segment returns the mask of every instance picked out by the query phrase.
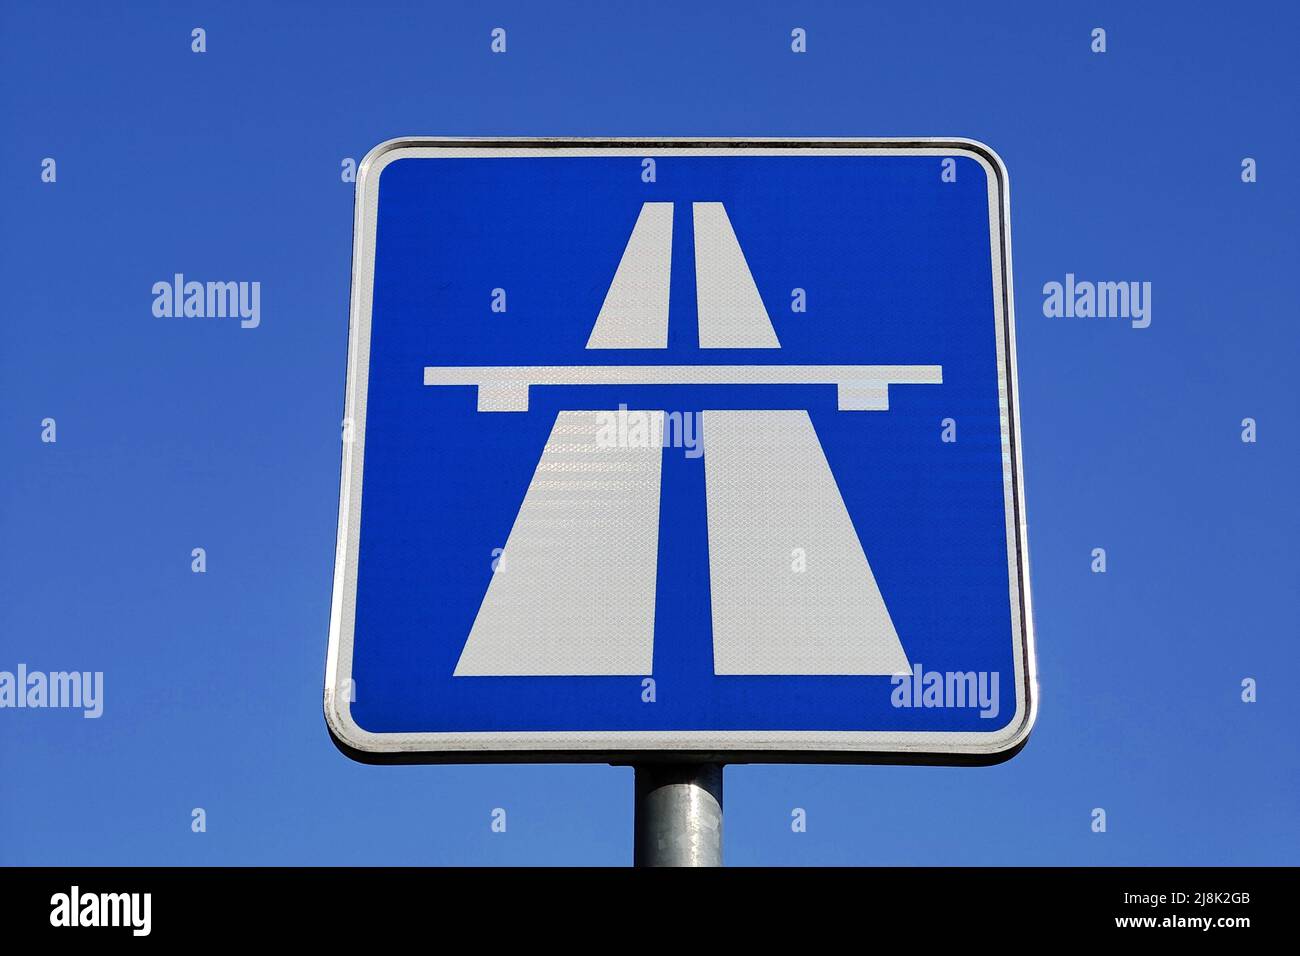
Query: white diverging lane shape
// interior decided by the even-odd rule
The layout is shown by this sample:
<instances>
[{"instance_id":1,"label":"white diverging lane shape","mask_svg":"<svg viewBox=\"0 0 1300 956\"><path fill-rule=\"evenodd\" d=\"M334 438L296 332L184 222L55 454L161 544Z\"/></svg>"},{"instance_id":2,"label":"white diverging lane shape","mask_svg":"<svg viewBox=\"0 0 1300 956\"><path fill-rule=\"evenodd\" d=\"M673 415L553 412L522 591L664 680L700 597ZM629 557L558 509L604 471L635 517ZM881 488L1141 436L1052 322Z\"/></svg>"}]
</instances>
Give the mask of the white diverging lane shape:
<instances>
[{"instance_id":1,"label":"white diverging lane shape","mask_svg":"<svg viewBox=\"0 0 1300 956\"><path fill-rule=\"evenodd\" d=\"M910 665L807 411L707 410L702 413L715 674L724 675L887 675L909 671ZM805 552L806 569L792 571L792 551L796 546Z\"/></svg>"},{"instance_id":2,"label":"white diverging lane shape","mask_svg":"<svg viewBox=\"0 0 1300 956\"><path fill-rule=\"evenodd\" d=\"M693 209L699 340L700 348L780 348L779 342L725 208L721 202L694 202Z\"/></svg>"},{"instance_id":3,"label":"white diverging lane shape","mask_svg":"<svg viewBox=\"0 0 1300 956\"><path fill-rule=\"evenodd\" d=\"M667 348L670 288L673 202L645 202L642 207L586 345L587 349Z\"/></svg>"},{"instance_id":4,"label":"white diverging lane shape","mask_svg":"<svg viewBox=\"0 0 1300 956\"><path fill-rule=\"evenodd\" d=\"M558 415L534 473L455 670L455 676L648 675L652 669L663 430L663 412L648 412L649 435L644 444L612 446L601 443L602 412L565 410Z\"/></svg>"}]
</instances>

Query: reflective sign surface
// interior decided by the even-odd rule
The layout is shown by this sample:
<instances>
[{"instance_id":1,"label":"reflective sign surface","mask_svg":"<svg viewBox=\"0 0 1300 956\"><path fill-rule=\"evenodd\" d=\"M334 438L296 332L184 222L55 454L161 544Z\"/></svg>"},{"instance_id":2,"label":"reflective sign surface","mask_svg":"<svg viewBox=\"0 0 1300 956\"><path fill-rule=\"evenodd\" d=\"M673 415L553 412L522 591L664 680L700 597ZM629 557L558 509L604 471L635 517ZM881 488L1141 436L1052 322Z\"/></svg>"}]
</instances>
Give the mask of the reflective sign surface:
<instances>
[{"instance_id":1,"label":"reflective sign surface","mask_svg":"<svg viewBox=\"0 0 1300 956\"><path fill-rule=\"evenodd\" d=\"M1033 718L1033 663L1017 442L1005 169L979 143L936 141L786 143L405 141L380 146L362 166L358 206L343 486L326 707L332 731L347 750L412 758L599 759L659 750L728 755L732 759L993 759L1023 743Z\"/></svg>"}]
</instances>

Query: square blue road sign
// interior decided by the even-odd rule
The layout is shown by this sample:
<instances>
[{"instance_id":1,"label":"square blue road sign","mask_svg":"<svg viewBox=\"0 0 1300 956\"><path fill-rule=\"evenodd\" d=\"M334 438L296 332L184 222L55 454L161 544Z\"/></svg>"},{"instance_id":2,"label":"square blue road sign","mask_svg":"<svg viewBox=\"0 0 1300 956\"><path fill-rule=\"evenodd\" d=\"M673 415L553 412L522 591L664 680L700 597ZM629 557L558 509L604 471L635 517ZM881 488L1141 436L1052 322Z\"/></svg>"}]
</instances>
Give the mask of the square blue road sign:
<instances>
[{"instance_id":1,"label":"square blue road sign","mask_svg":"<svg viewBox=\"0 0 1300 956\"><path fill-rule=\"evenodd\" d=\"M722 760L997 761L1026 740L1037 706L1018 428L1006 169L990 149L969 140L412 140L377 146L359 169L341 498L324 711L335 741L363 760L636 760L659 754Z\"/></svg>"}]
</instances>

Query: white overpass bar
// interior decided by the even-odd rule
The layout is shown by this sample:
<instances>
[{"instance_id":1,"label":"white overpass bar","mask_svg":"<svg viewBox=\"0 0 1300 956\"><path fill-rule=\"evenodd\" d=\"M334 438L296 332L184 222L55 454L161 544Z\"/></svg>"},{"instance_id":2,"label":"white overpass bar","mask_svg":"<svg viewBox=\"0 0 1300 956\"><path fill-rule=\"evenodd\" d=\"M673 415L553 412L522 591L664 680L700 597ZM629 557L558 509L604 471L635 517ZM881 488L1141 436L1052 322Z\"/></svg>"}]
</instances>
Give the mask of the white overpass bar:
<instances>
[{"instance_id":1,"label":"white overpass bar","mask_svg":"<svg viewBox=\"0 0 1300 956\"><path fill-rule=\"evenodd\" d=\"M563 366L424 367L425 386L474 386L478 388L477 408L481 412L527 412L530 386L536 385L835 385L839 410L887 410L889 385L942 384L942 366L932 365L633 365L621 366L587 365Z\"/></svg>"}]
</instances>

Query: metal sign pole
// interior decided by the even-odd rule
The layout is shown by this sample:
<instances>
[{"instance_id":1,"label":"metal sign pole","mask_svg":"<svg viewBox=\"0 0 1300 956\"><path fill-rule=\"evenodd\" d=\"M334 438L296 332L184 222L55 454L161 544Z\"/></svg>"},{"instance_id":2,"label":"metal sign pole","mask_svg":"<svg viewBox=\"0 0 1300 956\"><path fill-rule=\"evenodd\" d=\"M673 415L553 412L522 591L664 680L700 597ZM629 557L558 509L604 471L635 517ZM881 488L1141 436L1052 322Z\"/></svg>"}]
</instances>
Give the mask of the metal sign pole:
<instances>
[{"instance_id":1,"label":"metal sign pole","mask_svg":"<svg viewBox=\"0 0 1300 956\"><path fill-rule=\"evenodd\" d=\"M634 865L638 867L702 867L722 865L723 764L650 764L635 765L635 810Z\"/></svg>"}]
</instances>

